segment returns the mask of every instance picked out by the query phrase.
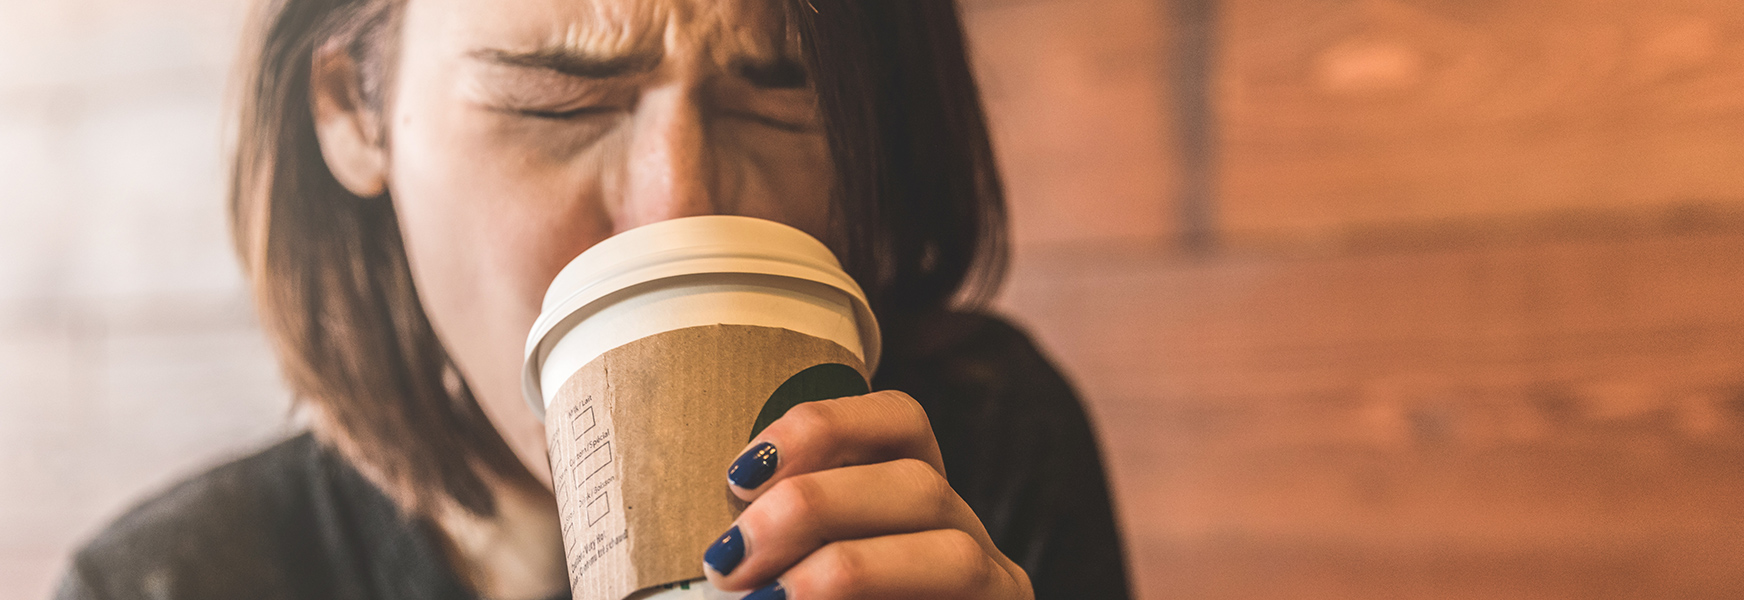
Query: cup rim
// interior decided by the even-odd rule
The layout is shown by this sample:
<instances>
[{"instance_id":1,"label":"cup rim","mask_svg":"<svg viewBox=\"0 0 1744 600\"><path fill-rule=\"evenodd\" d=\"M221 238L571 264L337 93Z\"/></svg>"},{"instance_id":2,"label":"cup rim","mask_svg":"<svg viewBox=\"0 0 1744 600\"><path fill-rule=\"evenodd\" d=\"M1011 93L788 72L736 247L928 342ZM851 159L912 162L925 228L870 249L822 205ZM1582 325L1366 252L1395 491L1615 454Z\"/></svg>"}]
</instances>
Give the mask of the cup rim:
<instances>
[{"instance_id":1,"label":"cup rim","mask_svg":"<svg viewBox=\"0 0 1744 600\"><path fill-rule=\"evenodd\" d=\"M547 288L539 315L529 333L523 356L522 390L525 401L543 418L542 367L558 336L603 307L635 295L634 290L677 278L726 275L766 276L821 284L846 293L853 305L867 371L876 372L881 352L881 337L878 323L860 286L843 271L834 255L819 241L800 230L777 222L743 216L711 215L666 220L624 231L596 244L569 262Z\"/></svg>"}]
</instances>

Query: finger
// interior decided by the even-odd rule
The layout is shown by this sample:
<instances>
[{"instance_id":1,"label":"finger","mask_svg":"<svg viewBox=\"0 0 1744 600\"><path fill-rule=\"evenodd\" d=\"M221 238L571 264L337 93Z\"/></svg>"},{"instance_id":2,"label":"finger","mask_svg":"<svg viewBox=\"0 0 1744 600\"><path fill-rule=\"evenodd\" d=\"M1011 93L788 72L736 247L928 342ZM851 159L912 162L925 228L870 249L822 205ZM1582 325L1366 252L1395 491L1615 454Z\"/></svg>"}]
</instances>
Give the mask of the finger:
<instances>
[{"instance_id":1,"label":"finger","mask_svg":"<svg viewBox=\"0 0 1744 600\"><path fill-rule=\"evenodd\" d=\"M866 395L799 404L775 421L753 440L728 469L728 482L734 493L745 501L753 500L783 478L841 466L869 464L905 458L922 460L944 474L943 462L930 423L923 408L908 395L895 391L883 391Z\"/></svg>"},{"instance_id":2,"label":"finger","mask_svg":"<svg viewBox=\"0 0 1744 600\"><path fill-rule=\"evenodd\" d=\"M797 600L871 600L931 598L1034 598L1027 576L1021 568L988 555L970 535L954 528L830 543L810 555L780 577L779 583L784 589L786 598Z\"/></svg>"},{"instance_id":3,"label":"finger","mask_svg":"<svg viewBox=\"0 0 1744 600\"><path fill-rule=\"evenodd\" d=\"M876 464L832 469L787 478L776 484L743 512L734 526L703 558L712 583L722 590L747 589L770 580L829 542L939 529L958 529L969 533L987 554L998 552L975 513L932 466L913 458Z\"/></svg>"}]
</instances>

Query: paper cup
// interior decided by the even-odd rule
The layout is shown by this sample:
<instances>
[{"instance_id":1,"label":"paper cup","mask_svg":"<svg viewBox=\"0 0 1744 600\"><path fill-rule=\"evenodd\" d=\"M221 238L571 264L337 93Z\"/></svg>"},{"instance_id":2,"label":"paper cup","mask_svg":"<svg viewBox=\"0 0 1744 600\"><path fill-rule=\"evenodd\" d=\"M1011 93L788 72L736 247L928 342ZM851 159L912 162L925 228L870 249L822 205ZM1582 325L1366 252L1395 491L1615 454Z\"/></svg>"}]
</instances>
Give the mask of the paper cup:
<instances>
[{"instance_id":1,"label":"paper cup","mask_svg":"<svg viewBox=\"0 0 1744 600\"><path fill-rule=\"evenodd\" d=\"M724 467L761 427L798 402L863 393L880 356L880 334L863 293L823 244L794 228L765 220L728 216L704 216L663 221L619 234L584 252L561 271L551 285L526 347L523 389L528 402L545 423L573 591L578 600L619 600L630 597L717 597L706 585L680 585L663 592L656 587L701 579L701 555L713 537L727 529L742 506L726 489Z\"/></svg>"}]
</instances>

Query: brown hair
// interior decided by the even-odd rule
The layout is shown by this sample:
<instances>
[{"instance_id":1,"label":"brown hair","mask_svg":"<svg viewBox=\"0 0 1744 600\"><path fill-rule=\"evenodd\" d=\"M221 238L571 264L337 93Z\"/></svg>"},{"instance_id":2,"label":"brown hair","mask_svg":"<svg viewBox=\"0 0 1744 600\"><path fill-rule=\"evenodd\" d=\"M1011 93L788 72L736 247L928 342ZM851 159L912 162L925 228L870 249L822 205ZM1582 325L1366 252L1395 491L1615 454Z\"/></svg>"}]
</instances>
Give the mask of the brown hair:
<instances>
[{"instance_id":1,"label":"brown hair","mask_svg":"<svg viewBox=\"0 0 1744 600\"><path fill-rule=\"evenodd\" d=\"M481 516L494 514L495 504L484 478L531 484L533 480L482 412L429 324L416 294L391 200L355 197L335 180L322 157L309 103L311 66L317 51L337 44L358 63L364 101L380 106L389 92L400 0L274 0L263 7L246 69L230 196L232 234L251 282L264 328L277 347L285 374L299 401L314 408L319 432L413 514L425 514L447 499ZM968 64L956 5L941 0L786 0L790 23L798 29L838 174L834 200L845 221L844 265L867 289L887 333L887 354L901 354L910 324L959 300L976 305L994 293L1005 263L1004 202L980 101Z\"/></svg>"}]
</instances>

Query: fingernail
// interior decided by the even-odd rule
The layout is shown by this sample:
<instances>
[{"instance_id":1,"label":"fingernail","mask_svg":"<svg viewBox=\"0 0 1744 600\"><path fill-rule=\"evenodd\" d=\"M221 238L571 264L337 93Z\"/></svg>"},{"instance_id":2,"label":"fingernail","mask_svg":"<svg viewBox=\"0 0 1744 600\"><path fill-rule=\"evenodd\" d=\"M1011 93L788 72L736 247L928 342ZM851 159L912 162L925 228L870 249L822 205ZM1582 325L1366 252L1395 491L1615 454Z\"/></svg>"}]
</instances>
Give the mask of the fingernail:
<instances>
[{"instance_id":1,"label":"fingernail","mask_svg":"<svg viewBox=\"0 0 1744 600\"><path fill-rule=\"evenodd\" d=\"M776 582L753 592L742 598L742 600L786 600L786 594L784 589L779 582Z\"/></svg>"},{"instance_id":2,"label":"fingernail","mask_svg":"<svg viewBox=\"0 0 1744 600\"><path fill-rule=\"evenodd\" d=\"M774 445L764 442L748 450L735 460L729 469L728 478L729 482L738 487L748 490L754 489L766 482L776 469L779 462L778 451Z\"/></svg>"},{"instance_id":3,"label":"fingernail","mask_svg":"<svg viewBox=\"0 0 1744 600\"><path fill-rule=\"evenodd\" d=\"M713 543L705 552L704 560L707 565L723 576L730 574L740 563L744 557L745 549L744 541L739 528L735 525Z\"/></svg>"}]
</instances>

